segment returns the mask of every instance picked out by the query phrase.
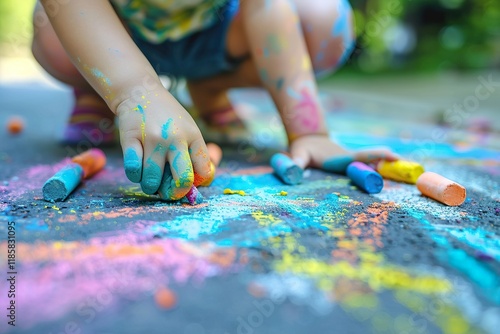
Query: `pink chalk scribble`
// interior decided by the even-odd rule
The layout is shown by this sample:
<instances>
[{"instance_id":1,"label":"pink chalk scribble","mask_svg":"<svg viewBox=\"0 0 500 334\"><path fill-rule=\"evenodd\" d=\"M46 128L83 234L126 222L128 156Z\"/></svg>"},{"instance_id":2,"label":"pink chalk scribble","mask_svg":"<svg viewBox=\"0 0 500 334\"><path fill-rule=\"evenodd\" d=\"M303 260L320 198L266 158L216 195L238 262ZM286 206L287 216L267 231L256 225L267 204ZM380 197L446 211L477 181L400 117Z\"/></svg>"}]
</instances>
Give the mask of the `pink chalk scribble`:
<instances>
[{"instance_id":1,"label":"pink chalk scribble","mask_svg":"<svg viewBox=\"0 0 500 334\"><path fill-rule=\"evenodd\" d=\"M25 169L21 170L18 174L6 182L8 182L6 186L1 186L0 191L4 197L12 201L17 200L28 194L42 196L41 190L44 183L48 179L60 169L71 161L67 158L53 165L38 165Z\"/></svg>"},{"instance_id":2,"label":"pink chalk scribble","mask_svg":"<svg viewBox=\"0 0 500 334\"><path fill-rule=\"evenodd\" d=\"M233 271L239 266L235 262L235 249L228 247L218 247L210 243L197 244L175 239L155 238L150 235L125 232L114 235L101 235L85 241L56 241L36 244L18 243L18 257L19 269L23 274L18 283L18 304L23 314L22 327L30 328L42 322L55 320L67 315L71 315L84 322L93 307L93 312L116 306L119 300L137 300L151 294L160 286L189 283L197 285L207 278ZM0 246L5 247L5 241Z\"/></svg>"}]
</instances>

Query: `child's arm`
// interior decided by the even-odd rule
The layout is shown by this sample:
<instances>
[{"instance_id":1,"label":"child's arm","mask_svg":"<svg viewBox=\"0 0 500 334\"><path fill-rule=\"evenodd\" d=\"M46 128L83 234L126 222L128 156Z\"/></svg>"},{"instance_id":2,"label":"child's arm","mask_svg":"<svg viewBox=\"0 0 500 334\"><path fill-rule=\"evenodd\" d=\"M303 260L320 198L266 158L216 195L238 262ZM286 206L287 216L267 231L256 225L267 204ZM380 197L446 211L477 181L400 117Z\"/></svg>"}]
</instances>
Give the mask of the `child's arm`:
<instances>
[{"instance_id":1,"label":"child's arm","mask_svg":"<svg viewBox=\"0 0 500 334\"><path fill-rule=\"evenodd\" d=\"M212 175L207 149L200 132L192 118L176 100L163 87L156 73L144 56L133 42L108 1L70 1L53 8L53 1L41 0L44 6L55 31L73 63L118 117L121 142L125 159L125 170L129 179L134 182L140 182L144 192L148 194L159 192L162 197L168 199L179 199L188 192L194 182L194 173L198 174L197 183L201 183Z\"/></svg>"},{"instance_id":2,"label":"child's arm","mask_svg":"<svg viewBox=\"0 0 500 334\"><path fill-rule=\"evenodd\" d=\"M284 0L254 0L241 2L243 19L252 53L263 84L267 88L274 100L285 126L290 144L290 152L295 161L303 167L309 166L323 168L326 161L337 155L351 154L329 139L327 128L308 51L298 15L292 1ZM353 156L354 159L366 162L382 158L395 161L398 157L388 150L379 150L375 149L359 152ZM324 22L324 24L333 26L335 18L331 18L332 22Z\"/></svg>"}]
</instances>

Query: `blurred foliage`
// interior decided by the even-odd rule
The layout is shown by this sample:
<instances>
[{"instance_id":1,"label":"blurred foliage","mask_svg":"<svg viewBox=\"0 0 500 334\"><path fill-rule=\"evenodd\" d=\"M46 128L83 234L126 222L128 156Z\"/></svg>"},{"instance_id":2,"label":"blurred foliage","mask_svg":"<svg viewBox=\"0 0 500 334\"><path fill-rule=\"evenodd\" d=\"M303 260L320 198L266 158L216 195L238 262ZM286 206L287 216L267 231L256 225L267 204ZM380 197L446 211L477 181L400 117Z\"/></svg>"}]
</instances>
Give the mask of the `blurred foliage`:
<instances>
[{"instance_id":1,"label":"blurred foliage","mask_svg":"<svg viewBox=\"0 0 500 334\"><path fill-rule=\"evenodd\" d=\"M355 11L356 31L358 38L357 46L346 70L375 73L406 70L419 71L449 69L465 70L500 66L500 0L350 0ZM17 56L29 54L29 47L32 34L31 17L35 0L0 0L0 56Z\"/></svg>"},{"instance_id":2,"label":"blurred foliage","mask_svg":"<svg viewBox=\"0 0 500 334\"><path fill-rule=\"evenodd\" d=\"M418 71L452 69L457 70L474 69L500 66L500 1L495 0L350 0L355 11L356 31L358 38L357 47L350 62L350 68L367 72L374 72L409 69Z\"/></svg>"},{"instance_id":3,"label":"blurred foliage","mask_svg":"<svg viewBox=\"0 0 500 334\"><path fill-rule=\"evenodd\" d=\"M22 0L18 1L10 0L0 0L0 56L20 56L29 54L29 50L32 36L32 14L36 0Z\"/></svg>"}]
</instances>

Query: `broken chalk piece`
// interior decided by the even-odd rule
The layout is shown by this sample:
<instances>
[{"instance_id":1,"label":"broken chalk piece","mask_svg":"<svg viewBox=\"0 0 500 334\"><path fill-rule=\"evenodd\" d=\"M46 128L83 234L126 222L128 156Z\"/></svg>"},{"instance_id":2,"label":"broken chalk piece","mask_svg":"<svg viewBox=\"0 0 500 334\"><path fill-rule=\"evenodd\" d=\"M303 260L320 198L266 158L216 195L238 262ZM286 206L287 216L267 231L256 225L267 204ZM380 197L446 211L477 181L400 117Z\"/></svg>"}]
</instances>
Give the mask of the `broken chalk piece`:
<instances>
[{"instance_id":1,"label":"broken chalk piece","mask_svg":"<svg viewBox=\"0 0 500 334\"><path fill-rule=\"evenodd\" d=\"M431 172L424 172L418 179L416 183L417 187L422 194L433 199L450 206L459 206L466 200L466 189L461 185L438 174Z\"/></svg>"},{"instance_id":2,"label":"broken chalk piece","mask_svg":"<svg viewBox=\"0 0 500 334\"><path fill-rule=\"evenodd\" d=\"M83 168L84 173L83 177L88 178L92 176L98 172L103 169L106 163L106 157L103 151L97 148L93 148L82 153L72 158L72 162L77 163Z\"/></svg>"},{"instance_id":3,"label":"broken chalk piece","mask_svg":"<svg viewBox=\"0 0 500 334\"><path fill-rule=\"evenodd\" d=\"M351 180L354 184L366 192L370 194L374 194L382 192L383 187L383 180L380 174L379 174L373 169L367 165L363 163L359 162L352 162L347 168L347 175Z\"/></svg>"},{"instance_id":4,"label":"broken chalk piece","mask_svg":"<svg viewBox=\"0 0 500 334\"><path fill-rule=\"evenodd\" d=\"M241 190L234 190L227 188L223 190L223 194L228 195L235 195L246 196L246 195L245 191Z\"/></svg>"},{"instance_id":5,"label":"broken chalk piece","mask_svg":"<svg viewBox=\"0 0 500 334\"><path fill-rule=\"evenodd\" d=\"M78 185L83 177L83 168L79 164L75 163L71 163L64 167L48 180L45 183L42 189L44 200L52 202L65 200Z\"/></svg>"},{"instance_id":6,"label":"broken chalk piece","mask_svg":"<svg viewBox=\"0 0 500 334\"><path fill-rule=\"evenodd\" d=\"M181 199L181 203L188 203L192 205L202 204L204 199L202 195L195 186L192 186L189 192Z\"/></svg>"},{"instance_id":7,"label":"broken chalk piece","mask_svg":"<svg viewBox=\"0 0 500 334\"><path fill-rule=\"evenodd\" d=\"M337 156L327 160L324 162L323 167L324 170L329 172L341 174L346 174L347 166L355 160L352 156L346 156L348 155L345 156Z\"/></svg>"},{"instance_id":8,"label":"broken chalk piece","mask_svg":"<svg viewBox=\"0 0 500 334\"><path fill-rule=\"evenodd\" d=\"M423 174L425 170L421 165L415 162L399 160L391 162L387 161L380 161L377 166L377 170L384 178L406 183L415 184L419 176Z\"/></svg>"},{"instance_id":9,"label":"broken chalk piece","mask_svg":"<svg viewBox=\"0 0 500 334\"><path fill-rule=\"evenodd\" d=\"M270 164L274 171L283 182L290 185L295 185L301 183L303 178L303 169L296 165L294 161L283 153L278 153L273 155L271 159Z\"/></svg>"}]
</instances>

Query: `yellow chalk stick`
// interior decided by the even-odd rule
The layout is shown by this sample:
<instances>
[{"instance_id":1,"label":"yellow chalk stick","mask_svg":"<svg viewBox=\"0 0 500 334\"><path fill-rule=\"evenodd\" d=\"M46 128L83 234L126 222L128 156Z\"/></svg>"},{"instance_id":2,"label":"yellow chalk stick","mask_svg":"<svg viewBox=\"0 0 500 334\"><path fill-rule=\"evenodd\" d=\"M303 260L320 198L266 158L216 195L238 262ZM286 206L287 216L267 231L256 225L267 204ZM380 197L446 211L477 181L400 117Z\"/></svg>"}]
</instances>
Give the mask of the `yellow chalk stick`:
<instances>
[{"instance_id":1,"label":"yellow chalk stick","mask_svg":"<svg viewBox=\"0 0 500 334\"><path fill-rule=\"evenodd\" d=\"M387 161L383 161L379 162L377 166L377 170L382 176L384 178L406 183L415 184L419 176L425 172L424 168L419 164L415 162L405 161L401 160L392 162Z\"/></svg>"}]
</instances>

